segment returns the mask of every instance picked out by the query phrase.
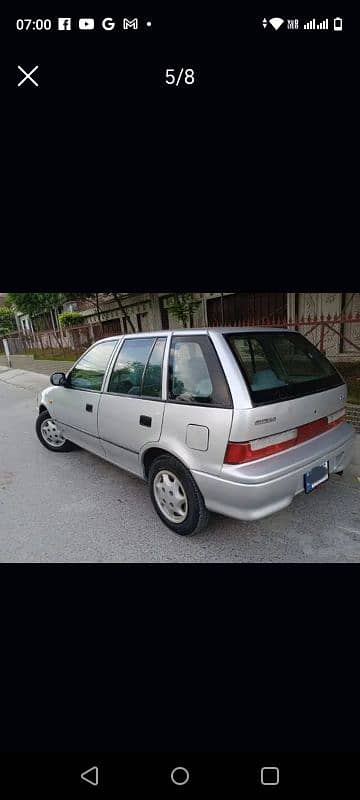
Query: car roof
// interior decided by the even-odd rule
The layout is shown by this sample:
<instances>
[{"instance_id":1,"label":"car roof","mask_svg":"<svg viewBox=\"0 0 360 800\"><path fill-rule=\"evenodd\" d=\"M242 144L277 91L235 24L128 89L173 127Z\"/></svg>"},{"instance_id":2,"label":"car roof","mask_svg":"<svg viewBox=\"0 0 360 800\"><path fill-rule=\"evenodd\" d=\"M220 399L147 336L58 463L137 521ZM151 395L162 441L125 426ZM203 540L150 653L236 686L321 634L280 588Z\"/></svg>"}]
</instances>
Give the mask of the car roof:
<instances>
[{"instance_id":1,"label":"car roof","mask_svg":"<svg viewBox=\"0 0 360 800\"><path fill-rule=\"evenodd\" d=\"M226 333L247 333L266 332L281 333L290 329L286 327L262 327L258 326L240 327L232 327L228 326L220 327L210 327L205 328L177 329L159 330L120 334L115 336L104 337L101 339L97 340L98 342L111 340L116 341L124 337L131 338L142 337L162 337L170 335L168 334L185 335L203 335L211 332L223 334Z\"/></svg>"}]
</instances>

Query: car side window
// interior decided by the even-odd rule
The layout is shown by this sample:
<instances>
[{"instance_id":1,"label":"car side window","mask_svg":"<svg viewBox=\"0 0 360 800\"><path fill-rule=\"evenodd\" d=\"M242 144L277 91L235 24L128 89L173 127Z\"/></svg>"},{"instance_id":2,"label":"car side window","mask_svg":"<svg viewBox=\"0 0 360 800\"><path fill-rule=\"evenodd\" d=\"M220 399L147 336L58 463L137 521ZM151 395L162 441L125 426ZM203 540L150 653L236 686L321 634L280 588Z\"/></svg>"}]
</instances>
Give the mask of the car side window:
<instances>
[{"instance_id":1,"label":"car side window","mask_svg":"<svg viewBox=\"0 0 360 800\"><path fill-rule=\"evenodd\" d=\"M232 403L229 389L217 355L212 344L207 336L187 337L174 336L172 340L170 354L168 384L168 400L175 402L226 407L231 407Z\"/></svg>"},{"instance_id":2,"label":"car side window","mask_svg":"<svg viewBox=\"0 0 360 800\"><path fill-rule=\"evenodd\" d=\"M101 342L90 349L79 361L68 376L66 384L67 388L82 389L96 391L100 391L102 386L104 376L111 356L117 343L115 340Z\"/></svg>"},{"instance_id":3,"label":"car side window","mask_svg":"<svg viewBox=\"0 0 360 800\"><path fill-rule=\"evenodd\" d=\"M161 398L162 392L162 375L163 361L166 342L166 338L158 338L154 346L147 364L144 375L142 387L142 396L152 398L152 397Z\"/></svg>"},{"instance_id":4,"label":"car side window","mask_svg":"<svg viewBox=\"0 0 360 800\"><path fill-rule=\"evenodd\" d=\"M135 338L125 340L117 358L112 372L107 391L110 393L114 393L126 395L140 396L141 392L144 372L152 349L155 342L155 338Z\"/></svg>"}]
</instances>

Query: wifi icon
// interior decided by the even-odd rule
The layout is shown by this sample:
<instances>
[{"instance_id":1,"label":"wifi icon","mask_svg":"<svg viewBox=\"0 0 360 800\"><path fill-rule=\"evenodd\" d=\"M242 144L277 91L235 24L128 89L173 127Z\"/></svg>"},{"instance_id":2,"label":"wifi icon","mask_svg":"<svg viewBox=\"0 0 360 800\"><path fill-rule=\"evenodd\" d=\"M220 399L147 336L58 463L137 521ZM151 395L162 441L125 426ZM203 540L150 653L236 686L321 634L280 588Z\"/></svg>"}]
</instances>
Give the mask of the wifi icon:
<instances>
[{"instance_id":1,"label":"wifi icon","mask_svg":"<svg viewBox=\"0 0 360 800\"><path fill-rule=\"evenodd\" d=\"M278 30L285 21L284 19L277 17L276 17L269 19L269 22L275 30Z\"/></svg>"}]
</instances>

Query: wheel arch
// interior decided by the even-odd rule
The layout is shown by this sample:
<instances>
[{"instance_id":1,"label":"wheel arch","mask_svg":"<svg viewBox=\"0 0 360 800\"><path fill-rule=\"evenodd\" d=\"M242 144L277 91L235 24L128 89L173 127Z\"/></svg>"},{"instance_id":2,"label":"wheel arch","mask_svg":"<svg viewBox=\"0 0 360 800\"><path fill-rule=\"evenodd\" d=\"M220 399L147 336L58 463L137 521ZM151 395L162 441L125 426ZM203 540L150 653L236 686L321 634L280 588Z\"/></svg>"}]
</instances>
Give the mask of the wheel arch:
<instances>
[{"instance_id":1,"label":"wheel arch","mask_svg":"<svg viewBox=\"0 0 360 800\"><path fill-rule=\"evenodd\" d=\"M155 445L154 445L145 450L141 455L141 460L143 475L146 481L148 478L151 466L154 461L157 457L164 456L169 456L174 458L182 464L186 469L190 470L189 465L185 463L185 461L179 457L177 453L171 452L171 450Z\"/></svg>"}]
</instances>

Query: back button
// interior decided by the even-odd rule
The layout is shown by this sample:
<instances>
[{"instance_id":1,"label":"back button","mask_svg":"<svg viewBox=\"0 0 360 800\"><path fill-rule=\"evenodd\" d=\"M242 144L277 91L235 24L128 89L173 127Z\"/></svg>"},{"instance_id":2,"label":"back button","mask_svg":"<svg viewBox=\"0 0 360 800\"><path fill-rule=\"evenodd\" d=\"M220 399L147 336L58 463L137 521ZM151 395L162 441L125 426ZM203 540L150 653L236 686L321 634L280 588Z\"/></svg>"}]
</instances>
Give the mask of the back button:
<instances>
[{"instance_id":1,"label":"back button","mask_svg":"<svg viewBox=\"0 0 360 800\"><path fill-rule=\"evenodd\" d=\"M98 786L99 784L99 768L96 766L94 766L81 773L81 780L82 780L88 783L93 786Z\"/></svg>"}]
</instances>

